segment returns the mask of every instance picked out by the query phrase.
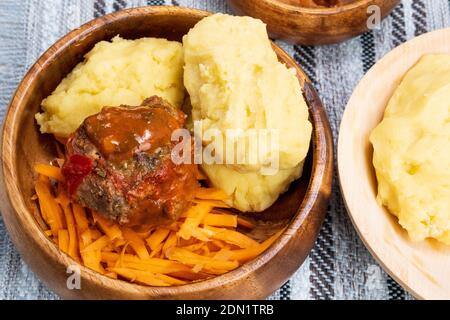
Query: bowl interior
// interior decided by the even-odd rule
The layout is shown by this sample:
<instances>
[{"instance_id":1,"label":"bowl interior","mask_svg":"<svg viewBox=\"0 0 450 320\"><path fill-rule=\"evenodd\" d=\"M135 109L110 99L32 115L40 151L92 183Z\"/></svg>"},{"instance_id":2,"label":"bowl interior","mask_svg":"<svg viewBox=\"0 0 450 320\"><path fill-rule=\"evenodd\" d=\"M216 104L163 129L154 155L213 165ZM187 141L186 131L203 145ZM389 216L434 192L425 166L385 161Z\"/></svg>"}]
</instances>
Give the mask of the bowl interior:
<instances>
[{"instance_id":1,"label":"bowl interior","mask_svg":"<svg viewBox=\"0 0 450 320\"><path fill-rule=\"evenodd\" d=\"M450 266L450 247L442 245L435 241L429 240L417 243L412 242L406 232L398 223L397 219L376 202L377 188L375 174L372 163L373 149L369 141L369 135L381 120L388 101L406 73L424 54L439 53L450 53L450 29L445 29L421 36L395 49L375 65L362 80L354 92L346 108L340 130L338 150L338 159L339 177L347 209L356 228L367 247L389 274L418 298L437 299L450 298L450 278L446 271Z\"/></svg>"},{"instance_id":2,"label":"bowl interior","mask_svg":"<svg viewBox=\"0 0 450 320\"><path fill-rule=\"evenodd\" d=\"M97 42L104 40L111 40L114 36L119 35L126 39L135 39L143 37L157 37L182 42L182 38L199 19L198 15L194 18L189 16L185 19L175 19L165 16L157 15L151 19L141 16L132 16L127 20L130 25L137 26L132 28L126 25L118 23L112 23L104 30L95 30L80 41L73 42L69 49L60 51L57 59L51 60L36 77L35 85L30 92L31 98L26 100L18 129L22 133L17 140L17 147L19 152L17 156L18 179L24 201L31 207L33 203L31 197L34 193L34 183L36 176L32 169L35 163L47 163L56 157L55 139L50 134L41 134L34 118L35 114L40 111L40 104L43 99L50 95L63 78L83 59L84 54L90 51ZM312 166L312 144L305 163L304 170L301 178L294 182L286 193L281 196L274 205L262 212L257 214L259 220L279 222L283 217L291 218L300 206L309 184ZM280 61L292 67L296 67L292 61L286 60L288 56L282 53L280 48L274 46ZM303 75L299 75L302 85L304 80ZM248 217L253 214L247 213ZM168 24L172 28L167 28Z\"/></svg>"},{"instance_id":3,"label":"bowl interior","mask_svg":"<svg viewBox=\"0 0 450 320\"><path fill-rule=\"evenodd\" d=\"M25 78L23 83L27 84L26 92L17 92L12 104L17 108L10 109L5 119L10 122L11 132L7 138L13 146L11 171L16 175L12 177L14 186L20 194L19 201L29 208L28 212L18 212L17 215L32 215L31 210L33 203L31 197L34 193L34 181L33 164L41 162L47 162L53 159L56 153L53 137L40 134L34 118L35 113L39 111L41 101L51 93L65 76L82 60L84 55L98 42L102 40L109 40L118 34L127 39L133 39L143 37L162 37L171 40L181 41L182 37L194 24L209 13L188 9L178 10L161 8L158 10L135 9L134 13L142 10L142 14L133 14L121 13L109 21L107 16L87 24L87 27L75 30L64 37L48 50ZM293 183L288 191L270 208L259 217L269 221L276 215L278 222L285 213L287 218L297 215L295 219L300 223L306 217L299 214L304 199L314 172L313 155L318 146L312 143L304 168L304 172L302 178ZM307 78L291 58L279 48L274 46L280 60L289 66L297 69L297 75L303 87ZM127 288L135 288L129 290L151 290L147 288L132 284L126 284ZM312 114L311 118L314 128L319 118L318 114ZM322 139L329 139L326 148L331 148L331 139L320 134ZM103 283L111 284L115 280L103 279ZM8 188L7 192L10 198L14 190ZM63 260L68 264L70 258ZM54 244L47 240L50 246ZM299 227L298 223L293 230ZM317 99L314 103L320 103ZM251 269L247 268L246 273ZM307 214L307 210L302 213Z\"/></svg>"}]
</instances>

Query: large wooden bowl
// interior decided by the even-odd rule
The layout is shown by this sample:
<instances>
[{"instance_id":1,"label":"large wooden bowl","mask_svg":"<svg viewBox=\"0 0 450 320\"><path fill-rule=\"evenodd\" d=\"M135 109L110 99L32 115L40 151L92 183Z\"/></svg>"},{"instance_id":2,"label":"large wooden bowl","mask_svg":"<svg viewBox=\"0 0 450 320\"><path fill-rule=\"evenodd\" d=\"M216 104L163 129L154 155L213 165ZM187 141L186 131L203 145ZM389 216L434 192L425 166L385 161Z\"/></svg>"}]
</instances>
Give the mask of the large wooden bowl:
<instances>
[{"instance_id":1,"label":"large wooden bowl","mask_svg":"<svg viewBox=\"0 0 450 320\"><path fill-rule=\"evenodd\" d=\"M423 55L433 53L443 53L450 54L450 28L423 35L398 47L383 58L367 73L355 90L346 108L341 125L338 149L339 178L348 212L361 238L369 250L382 266L396 281L418 298L429 299L450 299L450 246L446 246L430 240L416 243L411 241L405 230L400 227L397 219L376 202L377 189L375 173L372 163L373 149L369 141L369 134L381 120L389 100L405 74Z\"/></svg>"},{"instance_id":2,"label":"large wooden bowl","mask_svg":"<svg viewBox=\"0 0 450 320\"><path fill-rule=\"evenodd\" d=\"M209 14L202 11L171 7L147 7L127 10L111 14L94 20L71 32L60 40L41 56L24 78L13 97L5 118L2 140L1 193L0 203L4 221L12 239L24 259L47 286L64 298L123 299L215 299L264 298L281 286L302 263L312 247L325 214L331 186L332 172L332 140L326 115L319 99L306 76L290 57L278 47L274 46L280 60L297 70L298 77L309 103L310 117L314 127L311 150L305 168L303 177L292 185L289 191L260 218L273 218L292 216L288 228L272 247L254 260L227 274L206 281L175 287L147 287L109 278L81 266L81 290L67 290L67 267L75 262L48 240L36 222L31 209L34 179L32 168L34 163L50 161L55 155L51 137L40 134L33 115L39 111L42 99L49 95L59 83L97 42L110 39L118 34L125 38L137 38L145 36L162 37L174 40L181 40L182 36L201 19Z\"/></svg>"},{"instance_id":3,"label":"large wooden bowl","mask_svg":"<svg viewBox=\"0 0 450 320\"><path fill-rule=\"evenodd\" d=\"M319 8L303 7L299 5L299 0L228 0L229 4L234 11L239 14L248 15L263 20L267 25L271 36L295 43L305 45L311 45L337 43L360 34L368 30L368 19L374 11L368 10L369 7L376 6L379 8L380 18L386 17L391 11L401 0L359 0L355 2L340 6L328 8Z\"/></svg>"}]
</instances>

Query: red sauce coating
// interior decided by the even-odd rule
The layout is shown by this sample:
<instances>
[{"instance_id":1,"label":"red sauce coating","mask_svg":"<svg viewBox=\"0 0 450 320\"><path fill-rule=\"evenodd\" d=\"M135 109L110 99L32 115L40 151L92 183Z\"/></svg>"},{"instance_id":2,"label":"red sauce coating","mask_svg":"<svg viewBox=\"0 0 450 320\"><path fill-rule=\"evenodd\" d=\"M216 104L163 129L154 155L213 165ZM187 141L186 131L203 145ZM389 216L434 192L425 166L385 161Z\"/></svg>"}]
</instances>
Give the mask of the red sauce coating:
<instances>
[{"instance_id":1,"label":"red sauce coating","mask_svg":"<svg viewBox=\"0 0 450 320\"><path fill-rule=\"evenodd\" d=\"M197 178L197 166L193 164L176 164L171 160L172 149L180 142L171 140L172 132L183 127L186 117L181 111L174 108L162 99L154 96L145 100L141 106L104 107L101 112L86 118L80 127L71 135L66 144L67 162L63 171L71 197L80 204L122 224L134 227L167 223L176 220L190 205L198 185Z\"/></svg>"},{"instance_id":2,"label":"red sauce coating","mask_svg":"<svg viewBox=\"0 0 450 320\"><path fill-rule=\"evenodd\" d=\"M84 124L89 138L107 160L117 164L123 161L129 160L135 153L144 152L151 154L157 149L170 143L171 133L181 126L175 117L168 117L166 109L160 108L141 108L127 109L114 107L110 107L100 113L86 119Z\"/></svg>"},{"instance_id":3,"label":"red sauce coating","mask_svg":"<svg viewBox=\"0 0 450 320\"><path fill-rule=\"evenodd\" d=\"M64 164L62 168L62 173L65 178L68 191L71 196L74 193L85 177L91 173L93 166L93 161L88 157L78 154L72 154Z\"/></svg>"}]
</instances>

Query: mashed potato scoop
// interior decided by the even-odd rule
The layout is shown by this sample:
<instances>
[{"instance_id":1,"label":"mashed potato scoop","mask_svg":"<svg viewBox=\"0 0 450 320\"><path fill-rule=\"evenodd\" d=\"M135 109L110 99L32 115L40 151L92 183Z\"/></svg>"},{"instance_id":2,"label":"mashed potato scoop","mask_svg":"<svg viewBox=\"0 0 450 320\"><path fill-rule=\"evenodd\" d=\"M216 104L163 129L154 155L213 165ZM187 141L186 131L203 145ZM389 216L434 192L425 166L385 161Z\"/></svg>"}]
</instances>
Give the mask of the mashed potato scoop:
<instances>
[{"instance_id":1,"label":"mashed potato scoop","mask_svg":"<svg viewBox=\"0 0 450 320\"><path fill-rule=\"evenodd\" d=\"M185 65L184 70L184 84L190 96L192 107L192 119L201 125L203 131L216 130L223 134L225 143L221 144L214 140L209 140L202 136L204 145L213 145L215 153L225 163L221 164L203 164L203 168L214 186L222 189L231 197L230 204L241 211L261 211L272 205L281 193L287 190L290 183L301 176L303 162L309 149L312 127L308 119L308 107L302 94L302 90L294 70L279 62L270 42L265 25L262 21L248 17L239 17L221 14L216 14L205 18L198 22L183 39ZM251 132L277 135L276 143L268 144L262 149L261 139L255 144L250 143ZM231 158L231 162L227 160L227 148L237 149L243 145L246 150L246 159ZM240 130L241 134L234 138L231 148L226 143L230 139L229 130ZM268 163L273 166L274 158L277 163L271 174L264 173ZM258 154L257 161L250 161L248 156Z\"/></svg>"},{"instance_id":2,"label":"mashed potato scoop","mask_svg":"<svg viewBox=\"0 0 450 320\"><path fill-rule=\"evenodd\" d=\"M85 118L98 112L105 106L126 105L138 105L145 99L154 95L158 96L166 100L175 107L181 107L184 98L183 75L183 61L182 46L179 42L156 38L142 38L134 40L126 40L116 36L111 42L105 41L98 42L91 51L85 55L85 60L77 65L71 73L65 78L61 82L51 95L42 101L43 112L35 115L42 133L51 133L60 137L67 137L79 127Z\"/></svg>"}]
</instances>

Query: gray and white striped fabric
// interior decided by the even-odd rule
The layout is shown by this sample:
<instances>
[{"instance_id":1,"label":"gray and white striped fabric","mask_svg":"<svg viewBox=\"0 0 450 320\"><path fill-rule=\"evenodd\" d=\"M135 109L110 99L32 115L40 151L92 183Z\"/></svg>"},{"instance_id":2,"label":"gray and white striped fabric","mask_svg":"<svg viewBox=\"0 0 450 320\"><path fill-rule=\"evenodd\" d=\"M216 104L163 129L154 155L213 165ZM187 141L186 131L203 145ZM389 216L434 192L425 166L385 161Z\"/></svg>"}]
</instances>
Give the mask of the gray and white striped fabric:
<instances>
[{"instance_id":1,"label":"gray and white striped fabric","mask_svg":"<svg viewBox=\"0 0 450 320\"><path fill-rule=\"evenodd\" d=\"M342 114L347 101L358 82L371 66L393 48L410 39L425 32L450 26L450 0L404 0L382 24L381 28L340 44L314 47L294 46L280 41L276 42L293 56L310 76L326 107L336 142ZM23 1L9 0L0 0L0 116L3 116L12 93L25 72L45 49L70 30L95 17L126 8L147 5L173 5L205 9L214 12L230 12L224 0L27 0ZM327 216L316 245L303 265L283 287L273 294L269 299L412 299L410 295L383 271L370 255L358 237L347 215L335 177L334 189ZM58 299L56 295L47 289L33 274L23 262L10 241L2 221L0 221L0 299Z\"/></svg>"}]
</instances>

